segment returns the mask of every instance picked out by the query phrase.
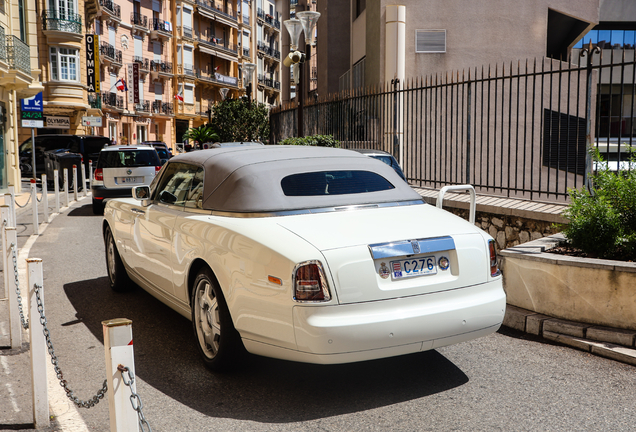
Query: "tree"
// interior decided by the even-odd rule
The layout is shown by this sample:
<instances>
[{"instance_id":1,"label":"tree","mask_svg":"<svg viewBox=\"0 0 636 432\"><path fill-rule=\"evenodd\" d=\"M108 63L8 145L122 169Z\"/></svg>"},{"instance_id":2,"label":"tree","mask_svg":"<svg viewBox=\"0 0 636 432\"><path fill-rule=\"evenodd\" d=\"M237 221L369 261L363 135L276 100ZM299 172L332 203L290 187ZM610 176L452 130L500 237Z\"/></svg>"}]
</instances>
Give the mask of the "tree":
<instances>
[{"instance_id":1,"label":"tree","mask_svg":"<svg viewBox=\"0 0 636 432\"><path fill-rule=\"evenodd\" d=\"M202 125L197 128L189 128L183 136L183 139L187 139L192 142L201 144L209 142L215 142L220 140L219 135L215 132L214 128L209 125Z\"/></svg>"},{"instance_id":2,"label":"tree","mask_svg":"<svg viewBox=\"0 0 636 432\"><path fill-rule=\"evenodd\" d=\"M229 142L268 141L269 137L269 113L265 105L244 100L234 99L227 99L214 106L210 125L217 131L221 142Z\"/></svg>"}]
</instances>

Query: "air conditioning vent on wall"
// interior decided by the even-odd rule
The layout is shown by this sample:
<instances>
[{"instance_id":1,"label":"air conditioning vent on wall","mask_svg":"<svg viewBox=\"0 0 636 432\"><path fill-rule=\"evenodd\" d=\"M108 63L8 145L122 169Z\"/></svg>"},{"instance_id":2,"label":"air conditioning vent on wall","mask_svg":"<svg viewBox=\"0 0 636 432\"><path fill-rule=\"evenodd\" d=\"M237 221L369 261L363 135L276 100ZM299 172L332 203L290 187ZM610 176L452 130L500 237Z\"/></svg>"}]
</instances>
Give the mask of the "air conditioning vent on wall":
<instances>
[{"instance_id":1,"label":"air conditioning vent on wall","mask_svg":"<svg viewBox=\"0 0 636 432\"><path fill-rule=\"evenodd\" d=\"M416 44L416 53L446 53L446 30L415 30Z\"/></svg>"}]
</instances>

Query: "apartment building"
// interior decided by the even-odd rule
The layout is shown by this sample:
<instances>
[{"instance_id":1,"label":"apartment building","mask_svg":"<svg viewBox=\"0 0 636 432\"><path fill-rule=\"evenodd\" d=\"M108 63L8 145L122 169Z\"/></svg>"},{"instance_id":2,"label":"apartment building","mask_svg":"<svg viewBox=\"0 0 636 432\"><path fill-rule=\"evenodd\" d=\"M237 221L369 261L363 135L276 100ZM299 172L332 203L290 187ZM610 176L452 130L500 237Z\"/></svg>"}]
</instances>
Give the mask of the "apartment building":
<instances>
[{"instance_id":1,"label":"apartment building","mask_svg":"<svg viewBox=\"0 0 636 432\"><path fill-rule=\"evenodd\" d=\"M20 187L19 152L18 148L21 142L31 133L31 129L21 128L20 111L21 107L20 100L35 95L43 90L39 77L40 73L38 63L37 36L39 32L35 4L26 0L15 0L10 2L0 1L0 190L6 191L9 185L15 185L18 191Z\"/></svg>"},{"instance_id":2,"label":"apartment building","mask_svg":"<svg viewBox=\"0 0 636 432\"><path fill-rule=\"evenodd\" d=\"M257 2L256 16L257 16L256 24L257 63L257 101L268 106L276 105L280 103L281 78L281 29L282 19L281 15L277 9L275 1L265 0L253 0Z\"/></svg>"}]
</instances>

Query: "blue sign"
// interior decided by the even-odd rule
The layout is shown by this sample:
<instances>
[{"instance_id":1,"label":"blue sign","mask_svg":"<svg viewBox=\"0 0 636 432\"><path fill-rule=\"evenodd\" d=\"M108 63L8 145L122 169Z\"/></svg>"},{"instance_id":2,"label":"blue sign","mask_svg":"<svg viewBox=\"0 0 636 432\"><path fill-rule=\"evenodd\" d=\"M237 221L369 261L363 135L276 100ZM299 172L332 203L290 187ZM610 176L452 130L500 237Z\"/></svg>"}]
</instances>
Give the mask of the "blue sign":
<instances>
[{"instance_id":1,"label":"blue sign","mask_svg":"<svg viewBox=\"0 0 636 432\"><path fill-rule=\"evenodd\" d=\"M40 92L34 96L29 98L21 99L21 111L42 112L43 110L43 99L42 92Z\"/></svg>"}]
</instances>

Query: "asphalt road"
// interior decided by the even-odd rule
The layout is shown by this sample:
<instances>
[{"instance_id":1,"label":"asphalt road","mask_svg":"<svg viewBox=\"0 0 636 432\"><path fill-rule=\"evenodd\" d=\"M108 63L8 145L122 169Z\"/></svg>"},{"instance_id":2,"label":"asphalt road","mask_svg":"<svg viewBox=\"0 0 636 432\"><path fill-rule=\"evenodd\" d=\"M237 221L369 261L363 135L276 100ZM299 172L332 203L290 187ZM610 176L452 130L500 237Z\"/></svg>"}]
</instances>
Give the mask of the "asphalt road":
<instances>
[{"instance_id":1,"label":"asphalt road","mask_svg":"<svg viewBox=\"0 0 636 432\"><path fill-rule=\"evenodd\" d=\"M128 294L113 293L108 286L100 227L102 218L91 214L90 198L81 201L74 209L56 218L32 248L30 256L43 259L46 313L53 343L65 378L79 399L91 398L105 379L102 321L114 318L132 319L138 393L142 399L144 415L154 431L538 431L633 431L636 423L636 370L630 366L505 330L481 339L415 355L354 364L325 366L298 364L250 355L235 373L223 375L208 372L199 360L190 322L168 308L140 289ZM108 431L108 403L105 399L94 408L79 410L90 431Z\"/></svg>"}]
</instances>

